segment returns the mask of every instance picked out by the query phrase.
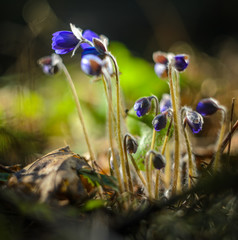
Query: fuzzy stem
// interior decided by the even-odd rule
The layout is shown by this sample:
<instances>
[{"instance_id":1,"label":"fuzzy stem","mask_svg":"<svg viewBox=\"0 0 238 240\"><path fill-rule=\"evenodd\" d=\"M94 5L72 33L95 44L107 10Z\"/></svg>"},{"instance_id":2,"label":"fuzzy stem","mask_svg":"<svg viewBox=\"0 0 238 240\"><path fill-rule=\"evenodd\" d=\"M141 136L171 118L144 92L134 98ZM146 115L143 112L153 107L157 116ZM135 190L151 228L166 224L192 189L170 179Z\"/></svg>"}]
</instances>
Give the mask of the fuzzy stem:
<instances>
[{"instance_id":1,"label":"fuzzy stem","mask_svg":"<svg viewBox=\"0 0 238 240\"><path fill-rule=\"evenodd\" d=\"M184 119L183 127L183 131L185 139L187 149L188 157L188 168L189 172L188 183L188 187L191 188L192 180L191 182L191 177L193 177L194 176L196 171L196 167L193 162L192 150L191 145L188 134L186 127L186 118L183 117L186 115L187 107L183 107L181 110L181 118Z\"/></svg>"},{"instance_id":2,"label":"fuzzy stem","mask_svg":"<svg viewBox=\"0 0 238 240\"><path fill-rule=\"evenodd\" d=\"M195 167L193 163L192 156L192 152L190 143L187 131L186 126L184 126L183 129L185 139L187 150L188 156L189 172L188 183L188 187L191 188L191 183L192 185L191 178L193 175L194 177L194 173Z\"/></svg>"},{"instance_id":3,"label":"fuzzy stem","mask_svg":"<svg viewBox=\"0 0 238 240\"><path fill-rule=\"evenodd\" d=\"M153 167L152 160L152 156L150 156L149 162L149 166L147 175L149 176L148 187L149 195L152 199L152 177ZM159 102L157 97L153 95L150 98L152 102L153 98L155 102L155 116L157 116L159 111ZM154 150L155 141L156 137L156 131L157 130L153 129L153 133L152 137L150 150Z\"/></svg>"},{"instance_id":4,"label":"fuzzy stem","mask_svg":"<svg viewBox=\"0 0 238 240\"><path fill-rule=\"evenodd\" d=\"M133 186L130 172L129 163L127 153L127 138L131 138L131 135L127 133L126 135L125 133L124 140L124 146L123 144L124 148L125 159L126 165L126 170L128 178L128 183L130 192L133 193Z\"/></svg>"},{"instance_id":5,"label":"fuzzy stem","mask_svg":"<svg viewBox=\"0 0 238 240\"><path fill-rule=\"evenodd\" d=\"M118 182L120 192L122 193L123 191L119 168L115 154L113 146L112 126L111 116L112 116L111 112L112 106L112 96L111 81L110 77L107 71L103 68L102 70L103 76L104 74L105 80L103 77L103 81L105 81L104 85L108 86L108 94L106 93L108 104L108 122L109 140L110 146L112 155L114 168L116 173L116 177Z\"/></svg>"},{"instance_id":6,"label":"fuzzy stem","mask_svg":"<svg viewBox=\"0 0 238 240\"><path fill-rule=\"evenodd\" d=\"M107 84L105 80L103 78L103 83L104 89L106 96L107 101L109 99L108 94ZM110 105L111 109L112 110L110 110L112 115L113 125L116 125L116 119L115 115L113 111L112 102ZM102 77L104 77L103 75Z\"/></svg>"},{"instance_id":7,"label":"fuzzy stem","mask_svg":"<svg viewBox=\"0 0 238 240\"><path fill-rule=\"evenodd\" d=\"M147 187L146 181L143 175L137 165L134 158L131 154L129 154L131 161L134 167L137 174L141 181L145 188L146 187Z\"/></svg>"},{"instance_id":8,"label":"fuzzy stem","mask_svg":"<svg viewBox=\"0 0 238 240\"><path fill-rule=\"evenodd\" d=\"M179 72L175 69L174 68L175 82L175 89L176 99L178 118L178 140L179 156L180 159L180 141L181 125L181 115L179 114L180 110L181 103L180 96L180 85ZM179 169L178 174L177 189L179 193L181 190L181 172ZM180 166L180 162L179 165ZM180 167L178 168L180 169Z\"/></svg>"},{"instance_id":9,"label":"fuzzy stem","mask_svg":"<svg viewBox=\"0 0 238 240\"><path fill-rule=\"evenodd\" d=\"M176 83L174 83L173 78L173 68L171 65L171 63L169 63L168 68L168 72L169 82L170 92L173 110L174 122L174 139L175 143L174 148L174 175L172 183L172 194L176 194L177 191L180 191L181 183L181 181L179 177L180 153L180 149L179 142L180 138L179 131L179 120L178 105L176 101L176 94L175 89L174 87Z\"/></svg>"},{"instance_id":10,"label":"fuzzy stem","mask_svg":"<svg viewBox=\"0 0 238 240\"><path fill-rule=\"evenodd\" d=\"M170 122L168 129L167 130L167 131L164 141L161 152L161 153L163 156L166 148L167 143L171 128L173 120L172 116ZM159 169L156 173L155 189L155 198L159 199L158 198L159 196L158 197L159 191L159 183L160 171ZM167 167L167 162L166 165Z\"/></svg>"},{"instance_id":11,"label":"fuzzy stem","mask_svg":"<svg viewBox=\"0 0 238 240\"><path fill-rule=\"evenodd\" d=\"M164 139L163 146L162 147L161 154L164 155L165 150L168 140L171 128L172 127L173 117L171 117L170 123L168 128L167 131L166 135Z\"/></svg>"},{"instance_id":12,"label":"fuzzy stem","mask_svg":"<svg viewBox=\"0 0 238 240\"><path fill-rule=\"evenodd\" d=\"M122 172L124 183L125 190L128 191L129 189L128 182L126 174L126 168L124 154L123 155L122 139L121 134L122 136L121 125L120 106L120 88L119 71L117 62L115 58L110 52L106 52L106 56L107 54L111 59L113 63L115 68L116 78L116 103L117 109L116 113L117 119L117 131L118 143L120 159L121 160Z\"/></svg>"},{"instance_id":13,"label":"fuzzy stem","mask_svg":"<svg viewBox=\"0 0 238 240\"><path fill-rule=\"evenodd\" d=\"M233 118L234 110L235 100L237 99L233 98L232 99L232 104L231 108L230 123L229 130L231 133ZM231 137L228 144L228 151L227 149L228 158L229 160L230 155L231 141Z\"/></svg>"},{"instance_id":14,"label":"fuzzy stem","mask_svg":"<svg viewBox=\"0 0 238 240\"><path fill-rule=\"evenodd\" d=\"M152 150L149 150L146 154L145 159L146 173L147 183L148 195L149 193L149 198L152 199L152 194L150 180L151 179L149 174L150 174L149 170L151 162L152 162L152 157L149 156L152 154L156 154L156 152L155 151L151 149Z\"/></svg>"},{"instance_id":15,"label":"fuzzy stem","mask_svg":"<svg viewBox=\"0 0 238 240\"><path fill-rule=\"evenodd\" d=\"M93 161L95 160L95 156L92 150L92 148L89 139L88 135L84 121L83 115L81 107L79 100L74 84L70 75L65 65L64 65L62 61L60 64L63 71L69 84L71 88L76 105L77 110L78 112L79 120L80 120L83 131L83 132L88 149L90 156L91 161L93 167Z\"/></svg>"},{"instance_id":16,"label":"fuzzy stem","mask_svg":"<svg viewBox=\"0 0 238 240\"><path fill-rule=\"evenodd\" d=\"M160 174L160 170L157 170L156 173L155 188L155 198L158 199L159 197L159 182Z\"/></svg>"},{"instance_id":17,"label":"fuzzy stem","mask_svg":"<svg viewBox=\"0 0 238 240\"><path fill-rule=\"evenodd\" d=\"M226 125L226 109L223 107L221 107L220 110L222 111L222 115L221 128L217 142L216 146L217 146L215 157L214 164L213 162L214 166L214 170L216 171L219 170L220 164L220 159L221 151L222 141L225 133Z\"/></svg>"},{"instance_id":18,"label":"fuzzy stem","mask_svg":"<svg viewBox=\"0 0 238 240\"><path fill-rule=\"evenodd\" d=\"M166 150L165 153L166 164L165 169L165 177L164 181L165 179L164 183L165 181L165 187L168 191L169 189L169 188L171 181L171 160L170 151L169 147L166 147L165 150Z\"/></svg>"}]
</instances>

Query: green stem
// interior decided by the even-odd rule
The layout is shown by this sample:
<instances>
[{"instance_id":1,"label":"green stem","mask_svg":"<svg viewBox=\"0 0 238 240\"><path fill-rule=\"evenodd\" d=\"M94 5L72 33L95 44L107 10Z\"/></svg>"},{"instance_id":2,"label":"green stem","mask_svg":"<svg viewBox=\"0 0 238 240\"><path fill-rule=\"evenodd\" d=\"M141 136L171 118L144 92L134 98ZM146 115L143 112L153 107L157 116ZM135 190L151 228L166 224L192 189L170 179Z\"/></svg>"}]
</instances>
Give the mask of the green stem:
<instances>
[{"instance_id":1,"label":"green stem","mask_svg":"<svg viewBox=\"0 0 238 240\"><path fill-rule=\"evenodd\" d=\"M81 107L77 93L76 89L75 88L74 84L70 75L65 65L61 61L61 67L71 88L76 105L77 110L79 118L83 131L84 136L88 149L90 156L91 161L93 167L93 161L95 160L95 156L92 150L92 148L89 139L88 135L84 121L83 115Z\"/></svg>"},{"instance_id":2,"label":"green stem","mask_svg":"<svg viewBox=\"0 0 238 240\"><path fill-rule=\"evenodd\" d=\"M179 142L180 138L179 129L179 120L178 105L176 101L176 94L175 89L174 87L176 83L174 83L173 78L173 68L171 65L171 63L169 63L168 68L169 84L170 88L170 92L173 110L174 122L174 174L172 184L172 193L175 194L176 194L177 191L180 191L181 183L180 176L179 178L180 153L180 149Z\"/></svg>"},{"instance_id":3,"label":"green stem","mask_svg":"<svg viewBox=\"0 0 238 240\"><path fill-rule=\"evenodd\" d=\"M104 85L108 86L108 94L106 93L108 104L108 122L109 140L110 146L112 155L114 168L116 173L116 177L118 182L120 192L122 193L123 191L119 168L114 150L113 145L112 125L112 121L111 119L112 113L111 115L112 103L112 96L111 81L110 77L107 71L103 69L102 68L102 72L105 78L105 80L103 77Z\"/></svg>"}]
</instances>

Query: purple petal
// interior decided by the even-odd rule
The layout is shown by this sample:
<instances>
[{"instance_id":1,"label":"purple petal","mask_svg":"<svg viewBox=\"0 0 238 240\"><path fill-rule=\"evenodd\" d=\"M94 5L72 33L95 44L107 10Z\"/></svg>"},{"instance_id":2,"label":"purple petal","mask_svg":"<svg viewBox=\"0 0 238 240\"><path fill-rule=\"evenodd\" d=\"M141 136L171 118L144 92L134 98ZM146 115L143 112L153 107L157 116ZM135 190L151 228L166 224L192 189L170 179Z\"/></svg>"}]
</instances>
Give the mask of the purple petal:
<instances>
[{"instance_id":1,"label":"purple petal","mask_svg":"<svg viewBox=\"0 0 238 240\"><path fill-rule=\"evenodd\" d=\"M92 42L93 37L94 38L98 38L99 39L98 33L97 35L95 32L94 32L90 30L85 30L82 35L84 38ZM90 44L84 43L80 45L82 49L84 49L92 47L93 46L88 45Z\"/></svg>"}]
</instances>

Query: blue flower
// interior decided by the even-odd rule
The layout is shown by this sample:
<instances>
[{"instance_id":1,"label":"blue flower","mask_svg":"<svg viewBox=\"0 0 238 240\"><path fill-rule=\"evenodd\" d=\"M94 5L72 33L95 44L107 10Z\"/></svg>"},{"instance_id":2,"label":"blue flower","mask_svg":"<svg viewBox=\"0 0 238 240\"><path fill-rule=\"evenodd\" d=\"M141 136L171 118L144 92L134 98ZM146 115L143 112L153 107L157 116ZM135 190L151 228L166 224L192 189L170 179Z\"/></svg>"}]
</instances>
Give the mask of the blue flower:
<instances>
[{"instance_id":1,"label":"blue flower","mask_svg":"<svg viewBox=\"0 0 238 240\"><path fill-rule=\"evenodd\" d=\"M177 54L179 55L175 55L174 58L174 67L175 67L177 71L184 71L187 67L189 63L189 59L188 55L182 54Z\"/></svg>"},{"instance_id":2,"label":"blue flower","mask_svg":"<svg viewBox=\"0 0 238 240\"><path fill-rule=\"evenodd\" d=\"M90 48L85 48L82 52L82 57L88 54L91 54L99 56L100 54L96 49L95 47L88 47Z\"/></svg>"},{"instance_id":3,"label":"blue flower","mask_svg":"<svg viewBox=\"0 0 238 240\"><path fill-rule=\"evenodd\" d=\"M167 112L163 113L162 113L158 115L153 119L152 124L155 130L158 131L159 131L165 128L167 123Z\"/></svg>"},{"instance_id":4,"label":"blue flower","mask_svg":"<svg viewBox=\"0 0 238 240\"><path fill-rule=\"evenodd\" d=\"M94 32L90 30L84 30L83 35L82 33L83 38L87 39L88 41L92 42L93 38L99 38L97 39L101 38ZM93 47L91 46L90 45L86 43L83 43L79 46L84 50L88 48Z\"/></svg>"},{"instance_id":5,"label":"blue flower","mask_svg":"<svg viewBox=\"0 0 238 240\"><path fill-rule=\"evenodd\" d=\"M198 112L194 111L188 111L187 110L186 115L184 122L188 124L191 129L195 134L201 131L202 129L203 123L203 119L202 117Z\"/></svg>"},{"instance_id":6,"label":"blue flower","mask_svg":"<svg viewBox=\"0 0 238 240\"><path fill-rule=\"evenodd\" d=\"M89 75L95 76L99 76L101 73L102 68L104 64L102 59L101 59L97 56L92 54L88 54L84 56L83 56L81 60L81 67L82 71Z\"/></svg>"},{"instance_id":7,"label":"blue flower","mask_svg":"<svg viewBox=\"0 0 238 240\"><path fill-rule=\"evenodd\" d=\"M204 98L206 99L202 99L198 104L196 108L196 111L200 113L201 115L206 116L214 114L216 111L220 109L220 107L215 99L211 98Z\"/></svg>"},{"instance_id":8,"label":"blue flower","mask_svg":"<svg viewBox=\"0 0 238 240\"><path fill-rule=\"evenodd\" d=\"M57 54L65 54L70 52L78 45L79 41L71 31L58 31L53 34L52 43L52 49L56 51L54 52Z\"/></svg>"},{"instance_id":9,"label":"blue flower","mask_svg":"<svg viewBox=\"0 0 238 240\"><path fill-rule=\"evenodd\" d=\"M142 97L144 98L141 98L135 102L134 106L134 110L135 110L138 117L140 117L144 115L150 111L151 107L151 99L146 97Z\"/></svg>"},{"instance_id":10,"label":"blue flower","mask_svg":"<svg viewBox=\"0 0 238 240\"><path fill-rule=\"evenodd\" d=\"M160 102L160 112L164 112L170 108L172 108L171 98L169 94L164 94L163 93L162 98Z\"/></svg>"}]
</instances>

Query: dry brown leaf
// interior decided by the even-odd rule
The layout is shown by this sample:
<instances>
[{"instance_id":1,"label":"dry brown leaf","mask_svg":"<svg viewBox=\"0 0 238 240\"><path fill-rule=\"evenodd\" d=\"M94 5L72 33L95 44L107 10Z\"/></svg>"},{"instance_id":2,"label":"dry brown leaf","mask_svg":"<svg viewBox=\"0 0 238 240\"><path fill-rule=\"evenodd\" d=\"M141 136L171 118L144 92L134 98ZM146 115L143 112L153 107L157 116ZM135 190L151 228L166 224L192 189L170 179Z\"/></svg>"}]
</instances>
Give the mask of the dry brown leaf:
<instances>
[{"instance_id":1,"label":"dry brown leaf","mask_svg":"<svg viewBox=\"0 0 238 240\"><path fill-rule=\"evenodd\" d=\"M87 163L86 159L77 154L73 153L68 146L61 148L56 150L38 159L15 174L9 179L8 184L9 186L13 186L23 190L32 192L38 195L41 202L51 201L55 200L62 200L75 201L79 202L88 197L89 193L94 189L88 183L86 178L82 180L82 176L77 175L77 171L81 169L87 169L91 170L91 166Z\"/></svg>"}]
</instances>

